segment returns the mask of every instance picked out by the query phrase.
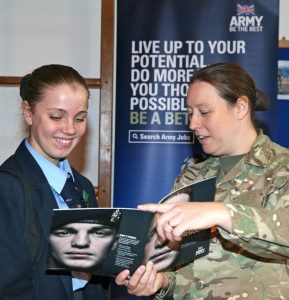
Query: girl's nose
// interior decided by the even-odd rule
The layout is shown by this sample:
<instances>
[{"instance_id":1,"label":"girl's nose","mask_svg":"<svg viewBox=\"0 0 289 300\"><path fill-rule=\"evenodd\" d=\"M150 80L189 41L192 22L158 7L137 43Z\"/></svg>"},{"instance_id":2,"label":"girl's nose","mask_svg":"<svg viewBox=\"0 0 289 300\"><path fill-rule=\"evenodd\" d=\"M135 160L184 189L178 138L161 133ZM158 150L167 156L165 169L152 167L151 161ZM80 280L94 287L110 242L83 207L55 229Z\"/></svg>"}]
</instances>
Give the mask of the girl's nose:
<instances>
[{"instance_id":1,"label":"girl's nose","mask_svg":"<svg viewBox=\"0 0 289 300\"><path fill-rule=\"evenodd\" d=\"M66 134L70 134L71 135L75 133L75 127L74 120L68 119L64 121L63 130Z\"/></svg>"}]
</instances>

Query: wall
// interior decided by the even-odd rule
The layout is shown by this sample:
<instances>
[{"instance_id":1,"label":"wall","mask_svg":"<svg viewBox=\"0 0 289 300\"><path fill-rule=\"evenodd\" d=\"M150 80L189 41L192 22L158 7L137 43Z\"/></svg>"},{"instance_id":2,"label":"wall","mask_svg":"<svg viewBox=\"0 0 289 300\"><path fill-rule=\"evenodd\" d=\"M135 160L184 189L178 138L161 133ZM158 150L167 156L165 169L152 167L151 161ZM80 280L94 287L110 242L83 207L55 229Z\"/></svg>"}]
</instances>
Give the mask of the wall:
<instances>
[{"instance_id":1,"label":"wall","mask_svg":"<svg viewBox=\"0 0 289 300\"><path fill-rule=\"evenodd\" d=\"M72 0L53 0L47 1L31 0L27 1L13 0L14 1L5 0L0 2L0 76L23 76L42 64L58 63L70 65L78 70L84 77L95 78L100 78L100 39L101 17L101 0L88 0L84 1ZM20 108L21 101L18 92L18 87L2 87L0 89L0 117L1 123L0 134L1 138L0 163L4 161L15 149L25 135ZM98 157L99 90L92 89L89 107L89 117L88 132L83 142L72 155L71 162L97 185ZM75 153L81 153L81 157L75 157Z\"/></svg>"},{"instance_id":2,"label":"wall","mask_svg":"<svg viewBox=\"0 0 289 300\"><path fill-rule=\"evenodd\" d=\"M40 65L51 63L67 64L73 66L85 77L100 78L100 44L101 14L101 0L87 0L83 1L73 0L52 0L48 1L30 0L25 1L15 0L5 0L0 2L0 76L22 76ZM23 127L20 109L20 100L17 87L0 87L0 118L1 122L0 131L1 142L0 159L0 164L13 152L25 134ZM99 110L99 90L91 90L88 133L83 142L72 156L72 163L97 185L98 175L98 132ZM287 17L289 10L289 0L280 0L280 15L279 40L284 36L289 40L289 22Z\"/></svg>"},{"instance_id":3,"label":"wall","mask_svg":"<svg viewBox=\"0 0 289 300\"><path fill-rule=\"evenodd\" d=\"M289 40L289 21L288 17L289 11L289 1L287 0L279 0L280 2L279 21L279 39L282 39L282 37L286 37L287 40Z\"/></svg>"}]
</instances>

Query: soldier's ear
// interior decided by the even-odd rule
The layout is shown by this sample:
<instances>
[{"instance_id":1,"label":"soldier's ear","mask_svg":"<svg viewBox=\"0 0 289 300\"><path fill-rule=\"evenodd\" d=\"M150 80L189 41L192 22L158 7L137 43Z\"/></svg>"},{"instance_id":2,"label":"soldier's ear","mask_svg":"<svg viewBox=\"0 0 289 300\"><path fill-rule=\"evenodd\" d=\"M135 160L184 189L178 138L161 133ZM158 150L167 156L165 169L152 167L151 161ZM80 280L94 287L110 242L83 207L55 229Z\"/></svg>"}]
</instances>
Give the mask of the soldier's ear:
<instances>
[{"instance_id":1,"label":"soldier's ear","mask_svg":"<svg viewBox=\"0 0 289 300\"><path fill-rule=\"evenodd\" d=\"M249 99L245 96L242 96L237 99L237 101L235 107L237 118L237 119L241 120L245 118L244 117L250 113Z\"/></svg>"}]
</instances>

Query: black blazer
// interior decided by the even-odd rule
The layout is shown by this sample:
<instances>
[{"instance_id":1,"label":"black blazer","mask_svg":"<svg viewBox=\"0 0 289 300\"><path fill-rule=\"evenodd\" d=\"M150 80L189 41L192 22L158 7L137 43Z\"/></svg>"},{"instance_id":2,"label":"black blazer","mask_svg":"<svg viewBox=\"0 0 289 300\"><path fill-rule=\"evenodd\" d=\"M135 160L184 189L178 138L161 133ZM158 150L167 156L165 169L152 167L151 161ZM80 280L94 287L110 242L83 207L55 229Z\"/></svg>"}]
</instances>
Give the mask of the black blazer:
<instances>
[{"instance_id":1,"label":"black blazer","mask_svg":"<svg viewBox=\"0 0 289 300\"><path fill-rule=\"evenodd\" d=\"M45 240L43 252L37 266L33 267L29 249L26 244L24 237L23 191L20 185L16 178L12 175L0 172L0 299L3 300L35 300L72 300L73 296L71 276L67 275L56 275L46 274L46 261L48 249L48 238L53 208L58 208L52 191L41 169L26 147L23 141L14 154L3 163L3 167L15 169L23 174L33 184L33 189L32 198L41 223L41 229ZM94 276L84 289L84 300L99 300L108 299L108 278ZM73 169L73 174L77 185L89 193L89 199L94 207L98 206L93 186L89 180Z\"/></svg>"}]
</instances>

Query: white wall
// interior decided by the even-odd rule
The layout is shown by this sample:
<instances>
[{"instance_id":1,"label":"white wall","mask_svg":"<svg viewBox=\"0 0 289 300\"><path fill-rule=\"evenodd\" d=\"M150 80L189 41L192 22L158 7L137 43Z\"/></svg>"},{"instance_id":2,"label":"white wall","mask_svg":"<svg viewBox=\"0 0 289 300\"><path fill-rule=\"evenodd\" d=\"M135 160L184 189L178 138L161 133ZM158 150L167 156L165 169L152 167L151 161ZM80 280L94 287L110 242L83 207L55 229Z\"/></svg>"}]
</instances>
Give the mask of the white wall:
<instances>
[{"instance_id":1,"label":"white wall","mask_svg":"<svg viewBox=\"0 0 289 300\"><path fill-rule=\"evenodd\" d=\"M0 0L0 76L22 76L40 65L51 63L58 63L71 65L75 68L85 77L100 78L100 44L101 14L101 0L52 0L48 1L40 0ZM0 164L14 151L24 135L20 110L20 100L17 87L0 87L0 135L1 139ZM89 113L89 123L88 134L76 152L83 154L79 160L72 156L72 163L97 185L98 175L98 141L99 103L99 90L92 90ZM280 0L280 15L279 40L284 36L289 40L289 22L288 18L289 0Z\"/></svg>"},{"instance_id":2,"label":"white wall","mask_svg":"<svg viewBox=\"0 0 289 300\"><path fill-rule=\"evenodd\" d=\"M57 63L70 65L79 71L85 77L100 78L100 39L101 17L101 0L87 0L83 1L75 0L52 0L48 1L38 0L0 0L0 76L22 76L30 72L35 68L44 64ZM23 130L22 118L20 110L20 98L18 94L18 87L0 87L0 118L1 122L0 131L1 140L0 163L13 153L25 134ZM71 158L73 164L87 176L97 185L98 157L99 90L92 89L89 110L89 121L87 137L76 151L83 154L80 159Z\"/></svg>"},{"instance_id":3,"label":"white wall","mask_svg":"<svg viewBox=\"0 0 289 300\"><path fill-rule=\"evenodd\" d=\"M280 1L279 18L279 39L283 39L281 38L284 37L288 40L289 40L289 17L288 19L289 13L289 1L287 0L278 0Z\"/></svg>"}]
</instances>

